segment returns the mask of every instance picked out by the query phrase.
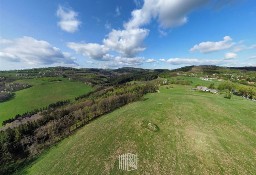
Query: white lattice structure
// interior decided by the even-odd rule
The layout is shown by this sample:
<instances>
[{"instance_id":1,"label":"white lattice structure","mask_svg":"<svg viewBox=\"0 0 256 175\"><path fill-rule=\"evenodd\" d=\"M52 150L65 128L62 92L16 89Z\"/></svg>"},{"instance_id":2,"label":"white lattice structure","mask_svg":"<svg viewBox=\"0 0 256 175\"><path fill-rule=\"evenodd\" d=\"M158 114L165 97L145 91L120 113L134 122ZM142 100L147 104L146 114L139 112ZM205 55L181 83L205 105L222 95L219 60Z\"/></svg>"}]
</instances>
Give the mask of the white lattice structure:
<instances>
[{"instance_id":1,"label":"white lattice structure","mask_svg":"<svg viewBox=\"0 0 256 175\"><path fill-rule=\"evenodd\" d=\"M138 161L137 154L134 154L129 153L125 154L119 155L119 169L129 171L135 170L137 169L137 165Z\"/></svg>"}]
</instances>

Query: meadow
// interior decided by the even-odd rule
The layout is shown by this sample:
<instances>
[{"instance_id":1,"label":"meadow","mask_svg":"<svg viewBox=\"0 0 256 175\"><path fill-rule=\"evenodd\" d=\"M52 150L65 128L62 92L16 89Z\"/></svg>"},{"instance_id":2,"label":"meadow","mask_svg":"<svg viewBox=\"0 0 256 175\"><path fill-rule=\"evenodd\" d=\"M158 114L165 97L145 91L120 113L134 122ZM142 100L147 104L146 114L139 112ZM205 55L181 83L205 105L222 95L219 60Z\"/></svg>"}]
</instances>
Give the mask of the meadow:
<instances>
[{"instance_id":1,"label":"meadow","mask_svg":"<svg viewBox=\"0 0 256 175\"><path fill-rule=\"evenodd\" d=\"M65 139L55 146L46 151L33 163L16 174L31 174L36 175L42 174L46 175L59 174L145 174L230 174L256 174L256 115L255 102L234 96L230 99L223 98L222 95L193 91L192 86L173 85L161 87L159 93L147 94L143 100L129 104L111 113L101 117L85 126L79 130L73 135ZM130 172L123 171L118 169L118 155L130 152L138 155L138 169ZM160 129L155 131L145 127L145 122L152 123Z\"/></svg>"},{"instance_id":2,"label":"meadow","mask_svg":"<svg viewBox=\"0 0 256 175\"><path fill-rule=\"evenodd\" d=\"M0 103L0 127L2 126L2 122L7 119L14 117L18 114L22 114L26 112L29 112L35 109L39 109L40 108L45 107L52 103L63 100L74 100L74 98L80 95L87 93L93 89L91 87L80 82L71 81L67 79L61 78L37 78L32 79L18 80L17 82L27 83L33 86L27 89L22 90L15 92L15 97L8 101Z\"/></svg>"}]
</instances>

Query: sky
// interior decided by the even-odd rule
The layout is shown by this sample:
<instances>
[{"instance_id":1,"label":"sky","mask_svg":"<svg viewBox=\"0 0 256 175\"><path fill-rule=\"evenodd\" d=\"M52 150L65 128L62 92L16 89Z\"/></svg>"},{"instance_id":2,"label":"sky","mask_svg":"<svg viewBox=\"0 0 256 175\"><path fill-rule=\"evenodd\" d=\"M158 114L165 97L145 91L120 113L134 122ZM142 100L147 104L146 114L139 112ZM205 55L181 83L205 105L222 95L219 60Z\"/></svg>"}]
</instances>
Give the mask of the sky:
<instances>
[{"instance_id":1,"label":"sky","mask_svg":"<svg viewBox=\"0 0 256 175\"><path fill-rule=\"evenodd\" d=\"M173 69L190 65L248 66L256 66L256 0L250 0L125 0L74 0L70 1L56 0L37 1L33 0L0 0L0 70L22 69L43 67L64 66L79 68L108 68L113 69L123 67L137 67L151 69Z\"/></svg>"}]
</instances>

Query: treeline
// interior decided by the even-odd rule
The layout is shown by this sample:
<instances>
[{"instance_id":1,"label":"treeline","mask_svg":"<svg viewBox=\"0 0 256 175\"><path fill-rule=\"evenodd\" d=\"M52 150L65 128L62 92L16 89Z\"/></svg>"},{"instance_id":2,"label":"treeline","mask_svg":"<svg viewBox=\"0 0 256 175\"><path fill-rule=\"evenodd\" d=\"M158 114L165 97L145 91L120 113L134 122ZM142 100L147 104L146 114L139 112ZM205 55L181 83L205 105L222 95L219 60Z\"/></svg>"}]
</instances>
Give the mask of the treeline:
<instances>
[{"instance_id":1,"label":"treeline","mask_svg":"<svg viewBox=\"0 0 256 175\"><path fill-rule=\"evenodd\" d=\"M15 171L26 160L30 160L43 151L43 150L61 140L71 134L77 129L85 125L94 119L129 103L135 101L140 100L143 95L147 93L156 92L158 87L152 83L144 83L146 84L123 85L100 90L91 94L89 97L75 102L71 104L54 109L50 108L40 113L41 116L38 120L19 125L14 128L10 128L0 133L0 161L1 167L0 174L9 174Z\"/></svg>"},{"instance_id":2,"label":"treeline","mask_svg":"<svg viewBox=\"0 0 256 175\"><path fill-rule=\"evenodd\" d=\"M0 91L13 92L21 90L27 88L31 87L31 85L23 83L14 83L0 82Z\"/></svg>"},{"instance_id":3,"label":"treeline","mask_svg":"<svg viewBox=\"0 0 256 175\"><path fill-rule=\"evenodd\" d=\"M95 88L95 90L91 91L88 93L81 95L77 97L75 97L76 102L78 100L80 100L86 98L87 98L93 94L95 94L95 93L104 89L106 88L103 86L99 86L101 87Z\"/></svg>"},{"instance_id":4,"label":"treeline","mask_svg":"<svg viewBox=\"0 0 256 175\"><path fill-rule=\"evenodd\" d=\"M148 81L153 80L157 78L158 78L158 72L141 71L137 71L139 72L135 72L123 75L120 75L114 78L111 78L110 83L110 84L114 85L118 85L126 83L132 81Z\"/></svg>"},{"instance_id":5,"label":"treeline","mask_svg":"<svg viewBox=\"0 0 256 175\"><path fill-rule=\"evenodd\" d=\"M16 120L22 120L24 118L31 117L31 116L40 112L44 110L55 109L55 108L63 106L70 103L70 100L62 100L64 101L59 101L55 103L53 103L49 105L46 107L45 107L38 109L33 110L29 112L26 112L22 114L18 114L14 117L6 120L2 122L2 124L3 126Z\"/></svg>"},{"instance_id":6,"label":"treeline","mask_svg":"<svg viewBox=\"0 0 256 175\"><path fill-rule=\"evenodd\" d=\"M3 102L11 99L16 95L14 93L10 92L0 92L0 102Z\"/></svg>"},{"instance_id":7,"label":"treeline","mask_svg":"<svg viewBox=\"0 0 256 175\"><path fill-rule=\"evenodd\" d=\"M256 89L253 87L242 85L236 84L229 81L225 81L227 82L223 82L219 84L218 89L221 90L227 90L235 95L242 96L249 99L256 99Z\"/></svg>"},{"instance_id":8,"label":"treeline","mask_svg":"<svg viewBox=\"0 0 256 175\"><path fill-rule=\"evenodd\" d=\"M5 90L8 91L14 92L17 91L28 88L33 87L31 85L24 83L7 83L9 84L5 84Z\"/></svg>"},{"instance_id":9,"label":"treeline","mask_svg":"<svg viewBox=\"0 0 256 175\"><path fill-rule=\"evenodd\" d=\"M27 88L31 87L31 85L23 83L9 83L8 80L7 81L5 77L4 76L1 80L0 85L0 102L2 102L7 101L11 99L15 96L14 92Z\"/></svg>"}]
</instances>

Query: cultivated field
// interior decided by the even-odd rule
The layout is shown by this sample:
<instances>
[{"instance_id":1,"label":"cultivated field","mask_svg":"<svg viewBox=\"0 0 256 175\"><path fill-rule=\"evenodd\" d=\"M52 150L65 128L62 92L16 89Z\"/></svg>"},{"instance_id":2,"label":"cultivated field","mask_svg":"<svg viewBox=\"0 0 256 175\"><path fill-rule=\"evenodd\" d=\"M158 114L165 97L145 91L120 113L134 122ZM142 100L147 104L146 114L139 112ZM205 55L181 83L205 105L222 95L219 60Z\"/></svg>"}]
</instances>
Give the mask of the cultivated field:
<instances>
[{"instance_id":1,"label":"cultivated field","mask_svg":"<svg viewBox=\"0 0 256 175\"><path fill-rule=\"evenodd\" d=\"M20 174L58 174L62 175L67 174L159 174L233 174L256 174L256 113L255 102L234 96L230 99L226 99L221 95L193 91L191 86L172 85L167 88L162 86L159 93L149 94L145 96L145 100L132 103L98 119L85 126L76 133L53 147L42 155L30 166L25 168ZM138 170L130 172L124 172L118 169L118 155L129 152L138 154ZM145 127L145 123L153 123L159 127L158 131L151 130Z\"/></svg>"},{"instance_id":2,"label":"cultivated field","mask_svg":"<svg viewBox=\"0 0 256 175\"><path fill-rule=\"evenodd\" d=\"M62 100L68 100L68 99L72 100L76 97L80 95L84 94L92 90L92 88L80 82L69 81L68 79L58 78L39 78L41 79L36 79L20 80L16 82L20 82L27 83L33 85L31 88L26 89L15 92L15 98L5 102L0 103L0 126L2 126L2 121L13 117L18 114L22 114L26 112L29 112L35 109L39 109L40 108L45 107L50 104Z\"/></svg>"}]
</instances>

